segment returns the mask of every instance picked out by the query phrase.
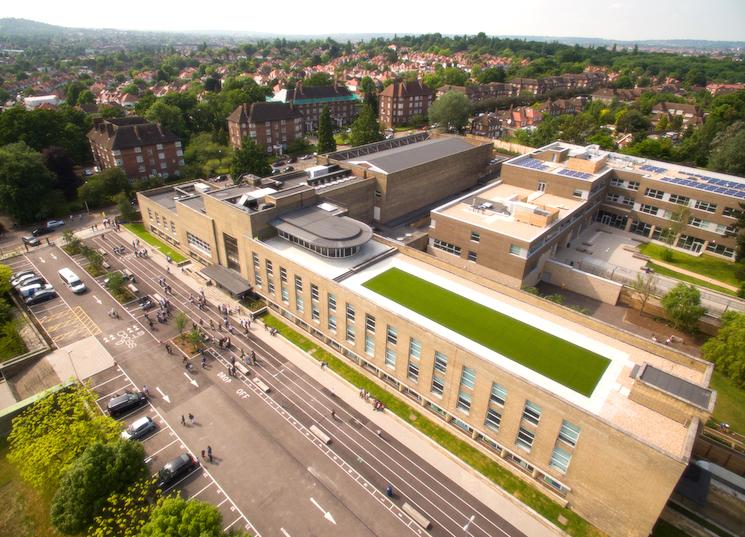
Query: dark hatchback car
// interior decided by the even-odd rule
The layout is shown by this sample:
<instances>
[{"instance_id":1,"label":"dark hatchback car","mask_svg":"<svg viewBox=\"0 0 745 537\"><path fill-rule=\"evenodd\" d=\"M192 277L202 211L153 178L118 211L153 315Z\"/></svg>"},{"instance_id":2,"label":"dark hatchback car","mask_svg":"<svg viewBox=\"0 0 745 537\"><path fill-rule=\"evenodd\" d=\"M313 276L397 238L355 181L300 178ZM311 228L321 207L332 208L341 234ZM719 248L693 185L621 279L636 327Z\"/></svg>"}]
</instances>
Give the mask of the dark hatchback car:
<instances>
[{"instance_id":1,"label":"dark hatchback car","mask_svg":"<svg viewBox=\"0 0 745 537\"><path fill-rule=\"evenodd\" d=\"M159 490L165 490L174 484L183 477L187 475L199 466L198 460L188 453L183 453L165 464L163 468L159 471L156 486Z\"/></svg>"},{"instance_id":2,"label":"dark hatchback car","mask_svg":"<svg viewBox=\"0 0 745 537\"><path fill-rule=\"evenodd\" d=\"M111 398L107 405L107 409L110 416L114 417L122 414L130 410L138 408L147 402L147 398L145 394L141 392L129 392L122 395L115 396Z\"/></svg>"},{"instance_id":3,"label":"dark hatchback car","mask_svg":"<svg viewBox=\"0 0 745 537\"><path fill-rule=\"evenodd\" d=\"M32 231L32 236L36 237L51 233L54 231L52 228L45 227L41 227Z\"/></svg>"},{"instance_id":4,"label":"dark hatchback car","mask_svg":"<svg viewBox=\"0 0 745 537\"><path fill-rule=\"evenodd\" d=\"M25 300L25 304L30 306L42 303L53 299L57 297L57 293L52 289L43 289L38 291L33 295Z\"/></svg>"}]
</instances>

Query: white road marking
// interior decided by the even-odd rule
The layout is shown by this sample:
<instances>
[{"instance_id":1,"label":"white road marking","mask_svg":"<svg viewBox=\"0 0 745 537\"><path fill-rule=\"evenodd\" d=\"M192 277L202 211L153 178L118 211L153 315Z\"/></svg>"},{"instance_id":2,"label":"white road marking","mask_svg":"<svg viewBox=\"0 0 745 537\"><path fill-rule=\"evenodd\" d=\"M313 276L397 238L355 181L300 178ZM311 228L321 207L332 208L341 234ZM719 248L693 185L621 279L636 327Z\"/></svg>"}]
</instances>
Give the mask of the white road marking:
<instances>
[{"instance_id":1,"label":"white road marking","mask_svg":"<svg viewBox=\"0 0 745 537\"><path fill-rule=\"evenodd\" d=\"M312 496L310 499L311 503L315 506L323 513L324 513L324 518L336 525L336 523L333 517L330 512L327 511L323 508L318 503Z\"/></svg>"},{"instance_id":2,"label":"white road marking","mask_svg":"<svg viewBox=\"0 0 745 537\"><path fill-rule=\"evenodd\" d=\"M103 303L102 302L98 297L95 296L97 295L92 295L92 297L99 305Z\"/></svg>"},{"instance_id":3,"label":"white road marking","mask_svg":"<svg viewBox=\"0 0 745 537\"><path fill-rule=\"evenodd\" d=\"M41 263L46 263L46 262L43 257L40 257L38 258Z\"/></svg>"},{"instance_id":4,"label":"white road marking","mask_svg":"<svg viewBox=\"0 0 745 537\"><path fill-rule=\"evenodd\" d=\"M170 404L170 397L163 393L163 391L158 387L156 387L156 392L157 390L160 394L163 400Z\"/></svg>"},{"instance_id":5,"label":"white road marking","mask_svg":"<svg viewBox=\"0 0 745 537\"><path fill-rule=\"evenodd\" d=\"M192 378L190 376L187 372L182 373L185 375L191 384L198 388L199 386L197 382Z\"/></svg>"},{"instance_id":6,"label":"white road marking","mask_svg":"<svg viewBox=\"0 0 745 537\"><path fill-rule=\"evenodd\" d=\"M280 528L280 530L285 537L291 537L291 536L284 528Z\"/></svg>"},{"instance_id":7,"label":"white road marking","mask_svg":"<svg viewBox=\"0 0 745 537\"><path fill-rule=\"evenodd\" d=\"M51 253L50 252L50 256L55 260L57 260L58 259L55 254Z\"/></svg>"}]
</instances>

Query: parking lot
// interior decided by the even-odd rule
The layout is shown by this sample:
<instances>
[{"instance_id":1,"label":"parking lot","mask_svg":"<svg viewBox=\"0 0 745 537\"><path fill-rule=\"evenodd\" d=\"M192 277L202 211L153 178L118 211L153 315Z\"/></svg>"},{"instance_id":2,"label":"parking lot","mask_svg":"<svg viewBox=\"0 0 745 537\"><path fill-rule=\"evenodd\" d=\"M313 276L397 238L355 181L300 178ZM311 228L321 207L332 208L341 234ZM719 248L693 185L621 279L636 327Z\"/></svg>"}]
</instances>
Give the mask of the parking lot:
<instances>
[{"instance_id":1,"label":"parking lot","mask_svg":"<svg viewBox=\"0 0 745 537\"><path fill-rule=\"evenodd\" d=\"M211 475L210 467L220 465L219 453L214 455L212 463L201 458L201 453L193 453L186 445L177 432L169 425L161 414L152 404L148 403L136 410L130 412L119 418L123 429L138 419L148 415L156 424L158 429L141 439L147 456L146 462L153 475L167 462L186 451L200 460L201 465L164 492L178 491L182 497L198 499L215 505L223 516L224 530L235 529L242 529L254 535L259 535L249 521ZM97 405L104 411L109 400L115 396L137 388L123 370L118 366L114 366L87 379L98 396ZM201 427L198 421L191 425L178 425L182 427Z\"/></svg>"}]
</instances>

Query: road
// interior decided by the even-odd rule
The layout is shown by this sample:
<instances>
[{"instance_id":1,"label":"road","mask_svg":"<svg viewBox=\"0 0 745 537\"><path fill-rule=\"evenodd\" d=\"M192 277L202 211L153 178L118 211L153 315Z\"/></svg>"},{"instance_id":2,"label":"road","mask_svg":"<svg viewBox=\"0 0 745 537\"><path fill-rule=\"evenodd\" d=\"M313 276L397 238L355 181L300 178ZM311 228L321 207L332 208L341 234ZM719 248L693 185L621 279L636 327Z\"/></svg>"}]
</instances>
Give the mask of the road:
<instances>
[{"instance_id":1,"label":"road","mask_svg":"<svg viewBox=\"0 0 745 537\"><path fill-rule=\"evenodd\" d=\"M195 373L187 373L179 356L169 356L159 342L177 335L172 321L167 325L156 323L152 332L135 303L119 307L103 288L86 275L83 279L91 291L78 297L61 288L60 296L70 310L83 309L98 329L89 329L112 354L122 374L136 386L149 385L153 407L165 424L172 423L185 446L197 454L209 444L219 457L219 464L206 464L215 480L260 534L285 536L312 535L356 535L521 536L520 532L387 433L369 424L366 416L359 414L258 338L233 335L231 351L210 348L207 368L199 368L199 356L187 357L195 363ZM111 253L106 258L115 269L125 267L137 275L140 294L165 293L156 282L164 276L173 289L170 302L196 322L220 324L222 317L212 304L203 312L188 301L192 290L150 260L132 256L130 245L113 232L103 238L95 237L88 242ZM51 281L57 282L56 270L75 263L60 250L47 247L48 254L33 254L47 259L33 264ZM232 358L240 360L240 352L256 351L258 363L247 376L230 377L226 372ZM404 501L433 522L430 531L423 531L402 509ZM334 440L327 446L308 431L314 424ZM198 427L180 426L181 415L196 414ZM129 247L126 256L114 256L113 245ZM258 378L272 389L267 395L252 379ZM120 310L120 321L106 315L113 306ZM395 488L393 499L383 493L388 482ZM474 515L474 521L464 530L465 523ZM85 272L77 266L74 269L81 277Z\"/></svg>"}]
</instances>

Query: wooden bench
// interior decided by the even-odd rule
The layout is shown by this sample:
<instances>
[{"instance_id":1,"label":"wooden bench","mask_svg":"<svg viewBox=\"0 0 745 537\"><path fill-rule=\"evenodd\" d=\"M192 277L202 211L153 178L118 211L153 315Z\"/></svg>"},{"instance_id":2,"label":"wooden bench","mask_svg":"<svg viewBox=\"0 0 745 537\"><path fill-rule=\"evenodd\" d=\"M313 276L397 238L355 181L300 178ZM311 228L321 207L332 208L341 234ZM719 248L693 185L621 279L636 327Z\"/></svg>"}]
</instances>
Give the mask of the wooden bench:
<instances>
[{"instance_id":1,"label":"wooden bench","mask_svg":"<svg viewBox=\"0 0 745 537\"><path fill-rule=\"evenodd\" d=\"M317 438L327 445L331 443L331 438L325 433L321 430L315 425L310 425L309 429Z\"/></svg>"},{"instance_id":2,"label":"wooden bench","mask_svg":"<svg viewBox=\"0 0 745 537\"><path fill-rule=\"evenodd\" d=\"M402 510L408 515L419 525L425 530L429 530L431 526L431 522L427 518L412 507L408 503L404 502L402 506Z\"/></svg>"},{"instance_id":3,"label":"wooden bench","mask_svg":"<svg viewBox=\"0 0 745 537\"><path fill-rule=\"evenodd\" d=\"M102 261L102 267L107 270L109 270L111 269L111 265L107 262L106 261Z\"/></svg>"},{"instance_id":4,"label":"wooden bench","mask_svg":"<svg viewBox=\"0 0 745 537\"><path fill-rule=\"evenodd\" d=\"M134 285L130 283L130 284L127 285L127 288L135 295L137 295L139 292L138 288Z\"/></svg>"},{"instance_id":5,"label":"wooden bench","mask_svg":"<svg viewBox=\"0 0 745 537\"><path fill-rule=\"evenodd\" d=\"M235 367L237 370L247 377L251 374L249 370L246 366L239 362L236 362Z\"/></svg>"},{"instance_id":6,"label":"wooden bench","mask_svg":"<svg viewBox=\"0 0 745 537\"><path fill-rule=\"evenodd\" d=\"M269 393L270 389L270 387L263 382L260 378L256 377L254 377L253 381L257 386L260 389L265 393Z\"/></svg>"},{"instance_id":7,"label":"wooden bench","mask_svg":"<svg viewBox=\"0 0 745 537\"><path fill-rule=\"evenodd\" d=\"M108 255L108 252L103 248L98 248L97 250L100 255L104 256Z\"/></svg>"}]
</instances>

